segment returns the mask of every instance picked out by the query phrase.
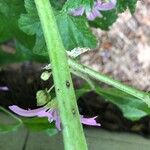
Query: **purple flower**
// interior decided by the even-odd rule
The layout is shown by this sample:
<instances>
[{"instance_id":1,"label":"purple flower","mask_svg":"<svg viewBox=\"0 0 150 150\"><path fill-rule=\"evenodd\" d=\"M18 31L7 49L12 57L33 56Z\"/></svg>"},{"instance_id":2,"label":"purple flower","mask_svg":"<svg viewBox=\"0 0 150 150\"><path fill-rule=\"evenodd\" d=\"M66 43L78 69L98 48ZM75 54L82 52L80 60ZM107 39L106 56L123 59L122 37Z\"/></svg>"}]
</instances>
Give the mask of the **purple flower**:
<instances>
[{"instance_id":1,"label":"purple flower","mask_svg":"<svg viewBox=\"0 0 150 150\"><path fill-rule=\"evenodd\" d=\"M84 12L84 6L83 8L82 6L72 11L71 12L72 15L75 16L82 16Z\"/></svg>"},{"instance_id":2,"label":"purple flower","mask_svg":"<svg viewBox=\"0 0 150 150\"><path fill-rule=\"evenodd\" d=\"M82 115L81 117L81 123L84 124L92 126L100 126L100 124L95 121L97 120L94 120L98 117L96 116L92 118L84 118Z\"/></svg>"},{"instance_id":3,"label":"purple flower","mask_svg":"<svg viewBox=\"0 0 150 150\"><path fill-rule=\"evenodd\" d=\"M46 106L39 108L31 110L26 110L19 107L15 105L11 105L13 106L9 106L9 109L13 111L15 113L21 116L28 117L47 117L49 122L51 123L51 122L55 121L55 125L59 131L60 129L61 131L61 127L60 123L61 125L60 118L58 112L56 108L47 108ZM89 118L84 118L82 115L81 117L81 123L88 125L95 126L100 126L100 124L96 122L95 118L97 117Z\"/></svg>"},{"instance_id":4,"label":"purple flower","mask_svg":"<svg viewBox=\"0 0 150 150\"><path fill-rule=\"evenodd\" d=\"M9 90L8 87L4 86L0 86L0 90L3 91L8 91Z\"/></svg>"},{"instance_id":5,"label":"purple flower","mask_svg":"<svg viewBox=\"0 0 150 150\"><path fill-rule=\"evenodd\" d=\"M84 13L85 11L87 19L91 21L92 21L97 17L102 17L102 13L101 15L100 11L105 11L110 10L115 8L117 1L115 0L111 0L108 2L102 2L101 0L97 0L96 2L95 0L93 7L90 11L85 9L85 8L84 6L80 6L80 7L75 9L70 12L70 14L72 14L74 16L82 16Z\"/></svg>"},{"instance_id":6,"label":"purple flower","mask_svg":"<svg viewBox=\"0 0 150 150\"><path fill-rule=\"evenodd\" d=\"M104 2L106 3L101 2L101 0L97 0L97 2L95 2L94 7L96 9L101 11L105 11L110 10L115 8L117 1L115 0L111 0L108 2Z\"/></svg>"}]
</instances>

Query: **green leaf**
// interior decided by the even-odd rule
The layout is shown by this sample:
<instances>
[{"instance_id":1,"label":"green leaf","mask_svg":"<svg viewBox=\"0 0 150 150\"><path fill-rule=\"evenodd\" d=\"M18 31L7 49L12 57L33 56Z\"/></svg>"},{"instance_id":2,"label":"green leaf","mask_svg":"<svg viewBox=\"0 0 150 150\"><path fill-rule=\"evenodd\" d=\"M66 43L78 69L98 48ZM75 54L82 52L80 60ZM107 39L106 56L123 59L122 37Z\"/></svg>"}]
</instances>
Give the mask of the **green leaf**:
<instances>
[{"instance_id":1,"label":"green leaf","mask_svg":"<svg viewBox=\"0 0 150 150\"><path fill-rule=\"evenodd\" d=\"M15 131L21 126L22 122L21 120L6 110L4 108L0 107L0 132L6 132Z\"/></svg>"},{"instance_id":2,"label":"green leaf","mask_svg":"<svg viewBox=\"0 0 150 150\"><path fill-rule=\"evenodd\" d=\"M11 0L13 1L7 0L0 0L0 42L2 42L6 40L11 39L15 34L19 32L18 29L17 23L19 16L24 10L23 1L21 0Z\"/></svg>"},{"instance_id":3,"label":"green leaf","mask_svg":"<svg viewBox=\"0 0 150 150\"><path fill-rule=\"evenodd\" d=\"M40 55L47 56L47 50L45 40L43 35L43 31L42 30L41 25L35 4L33 0L25 0L25 6L27 13L28 14L23 14L21 15L19 20L18 23L19 21L19 26L21 30L25 33L26 33L31 36L35 35L36 37L35 46L34 44L33 51L34 53Z\"/></svg>"},{"instance_id":4,"label":"green leaf","mask_svg":"<svg viewBox=\"0 0 150 150\"><path fill-rule=\"evenodd\" d=\"M101 13L103 17L101 18L96 18L94 21L90 22L90 25L97 28L101 28L103 30L108 30L111 25L117 20L118 16L117 12L115 11L117 10L113 10L109 11L101 12Z\"/></svg>"},{"instance_id":5,"label":"green leaf","mask_svg":"<svg viewBox=\"0 0 150 150\"><path fill-rule=\"evenodd\" d=\"M54 122L52 123L51 124L48 120L48 118L40 118L36 117L32 118L22 118L24 117L21 118L24 124L29 130L34 131L45 131L49 129L55 129L55 126Z\"/></svg>"},{"instance_id":6,"label":"green leaf","mask_svg":"<svg viewBox=\"0 0 150 150\"><path fill-rule=\"evenodd\" d=\"M138 99L137 98L119 90L115 88L104 88L96 87L95 92L104 98L105 98L105 100L109 101L119 107L122 112L124 116L125 117L130 120L135 121L140 119L145 116L150 115L150 109L142 100ZM90 87L86 85L83 86L83 87L77 90L76 91L77 97L82 95L90 91L92 91Z\"/></svg>"},{"instance_id":7,"label":"green leaf","mask_svg":"<svg viewBox=\"0 0 150 150\"><path fill-rule=\"evenodd\" d=\"M27 35L19 29L18 24L18 20L20 16L24 11L25 13L24 2L23 0L0 0L0 43L12 39L16 39L24 45L29 48L31 48L33 46L34 38Z\"/></svg>"},{"instance_id":8,"label":"green leaf","mask_svg":"<svg viewBox=\"0 0 150 150\"><path fill-rule=\"evenodd\" d=\"M69 15L65 12L61 12L55 11L55 15L56 17L57 23L61 36L64 45L66 50L70 50L76 47L84 47L95 48L97 43L95 36L93 35L85 18L83 17L73 17ZM19 25L21 29L22 30L29 35L36 35L36 40L35 45L33 49L34 53L41 55L47 55L47 51L45 41L43 34L43 33L39 19L35 5L33 0L25 0L25 6L27 13L22 15L21 16L19 20Z\"/></svg>"},{"instance_id":9,"label":"green leaf","mask_svg":"<svg viewBox=\"0 0 150 150\"><path fill-rule=\"evenodd\" d=\"M117 89L113 88L107 89L97 88L96 91L96 93L100 94L103 97L109 101L113 103L119 107L123 113L124 117L125 117L131 120L135 121L140 119L141 118L150 114L150 109L144 102L139 99L137 99L137 98L123 92Z\"/></svg>"},{"instance_id":10,"label":"green leaf","mask_svg":"<svg viewBox=\"0 0 150 150\"><path fill-rule=\"evenodd\" d=\"M63 9L67 9L66 10L78 8L82 6L86 9L89 9L87 10L91 9L94 3L94 0L67 0L67 2L65 4Z\"/></svg>"},{"instance_id":11,"label":"green leaf","mask_svg":"<svg viewBox=\"0 0 150 150\"><path fill-rule=\"evenodd\" d=\"M95 36L92 34L88 24L86 21L87 20L83 17L76 17L70 16L65 13L60 13L60 14L56 16L57 22L59 29L64 45L67 50L70 50L76 47L84 47L95 48L97 43Z\"/></svg>"},{"instance_id":12,"label":"green leaf","mask_svg":"<svg viewBox=\"0 0 150 150\"><path fill-rule=\"evenodd\" d=\"M50 2L52 6L53 7L57 10L61 10L63 6L66 1L67 0L56 1L58 0L50 0Z\"/></svg>"},{"instance_id":13,"label":"green leaf","mask_svg":"<svg viewBox=\"0 0 150 150\"><path fill-rule=\"evenodd\" d=\"M118 0L117 3L117 11L119 12L123 12L127 9L129 8L130 12L133 13L135 12L137 0Z\"/></svg>"}]
</instances>

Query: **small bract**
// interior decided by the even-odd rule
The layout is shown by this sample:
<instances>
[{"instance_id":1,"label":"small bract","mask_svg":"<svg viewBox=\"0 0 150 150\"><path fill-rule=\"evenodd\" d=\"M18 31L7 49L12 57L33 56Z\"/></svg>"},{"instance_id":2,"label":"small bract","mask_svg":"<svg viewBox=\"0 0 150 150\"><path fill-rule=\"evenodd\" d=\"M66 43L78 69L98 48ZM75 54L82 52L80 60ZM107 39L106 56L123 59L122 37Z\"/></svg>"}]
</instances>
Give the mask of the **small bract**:
<instances>
[{"instance_id":1,"label":"small bract","mask_svg":"<svg viewBox=\"0 0 150 150\"><path fill-rule=\"evenodd\" d=\"M44 71L41 75L41 79L45 81L47 81L50 77L52 73L47 71Z\"/></svg>"}]
</instances>

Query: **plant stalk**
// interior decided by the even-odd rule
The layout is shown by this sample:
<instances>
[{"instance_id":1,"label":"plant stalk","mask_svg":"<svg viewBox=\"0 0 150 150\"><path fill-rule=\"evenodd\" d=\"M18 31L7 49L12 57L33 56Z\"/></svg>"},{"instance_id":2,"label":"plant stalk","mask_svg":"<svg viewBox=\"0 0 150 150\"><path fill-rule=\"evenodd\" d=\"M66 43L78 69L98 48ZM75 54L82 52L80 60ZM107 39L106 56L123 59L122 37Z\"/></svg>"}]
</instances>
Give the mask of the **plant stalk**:
<instances>
[{"instance_id":1,"label":"plant stalk","mask_svg":"<svg viewBox=\"0 0 150 150\"><path fill-rule=\"evenodd\" d=\"M51 5L48 0L35 0L35 3L37 8L45 38L47 46L49 56L51 61L53 78L55 87L56 95L58 102L59 111L62 124L63 135L65 150L87 150L87 146L82 126L80 122L80 118L76 101L75 93L73 87L72 81L68 64L68 59L66 55L66 52L61 39L56 22L56 21Z\"/></svg>"},{"instance_id":2,"label":"plant stalk","mask_svg":"<svg viewBox=\"0 0 150 150\"><path fill-rule=\"evenodd\" d=\"M107 77L107 76L95 71L90 68L78 63L72 59L68 59L68 62L70 66L74 71L77 74L81 73L92 78L105 83L114 87L125 92L142 100L143 101L150 107L150 98L149 94L136 89L126 85L109 77Z\"/></svg>"}]
</instances>

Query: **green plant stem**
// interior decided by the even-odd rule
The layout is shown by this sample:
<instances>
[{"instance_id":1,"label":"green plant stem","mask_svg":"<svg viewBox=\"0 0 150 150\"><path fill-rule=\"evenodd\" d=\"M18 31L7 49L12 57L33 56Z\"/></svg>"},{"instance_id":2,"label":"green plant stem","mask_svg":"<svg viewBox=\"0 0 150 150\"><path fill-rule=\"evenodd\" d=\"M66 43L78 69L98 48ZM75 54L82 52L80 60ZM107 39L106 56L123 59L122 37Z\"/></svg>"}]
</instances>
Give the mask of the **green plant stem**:
<instances>
[{"instance_id":1,"label":"green plant stem","mask_svg":"<svg viewBox=\"0 0 150 150\"><path fill-rule=\"evenodd\" d=\"M43 30L47 46L49 56L51 61L53 77L54 81L55 89L58 102L59 111L62 124L63 136L64 140L65 150L86 150L87 146L83 131L83 129L80 122L80 118L77 105L76 103L76 99L74 91L72 82L66 54L58 29L51 5L50 6L49 0L35 0L35 2L38 12Z\"/></svg>"},{"instance_id":2,"label":"green plant stem","mask_svg":"<svg viewBox=\"0 0 150 150\"><path fill-rule=\"evenodd\" d=\"M71 69L71 73L81 78L87 82L93 91L94 89L95 91L95 85L91 79L90 77L89 79L89 76L85 74L84 74L81 72L73 71L75 70Z\"/></svg>"},{"instance_id":3,"label":"green plant stem","mask_svg":"<svg viewBox=\"0 0 150 150\"><path fill-rule=\"evenodd\" d=\"M148 94L131 87L124 84L109 77L107 77L107 76L93 70L85 66L78 63L72 59L69 59L68 62L70 66L74 71L77 74L81 73L86 75L87 76L92 77L92 78L105 83L114 87L125 92L138 98L145 102L150 108L150 98Z\"/></svg>"}]
</instances>

